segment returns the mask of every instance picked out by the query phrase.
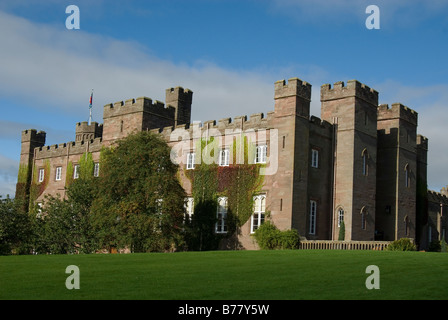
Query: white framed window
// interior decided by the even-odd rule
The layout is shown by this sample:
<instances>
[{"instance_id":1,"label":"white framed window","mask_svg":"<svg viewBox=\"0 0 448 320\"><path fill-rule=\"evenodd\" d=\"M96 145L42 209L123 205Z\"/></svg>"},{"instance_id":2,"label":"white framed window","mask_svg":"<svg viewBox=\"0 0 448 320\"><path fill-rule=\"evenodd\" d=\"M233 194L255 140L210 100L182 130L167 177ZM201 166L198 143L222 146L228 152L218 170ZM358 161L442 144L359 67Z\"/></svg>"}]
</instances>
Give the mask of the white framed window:
<instances>
[{"instance_id":1,"label":"white framed window","mask_svg":"<svg viewBox=\"0 0 448 320\"><path fill-rule=\"evenodd\" d=\"M310 204L309 221L309 234L314 235L316 232L316 220L317 206L317 202L313 200L310 200Z\"/></svg>"},{"instance_id":2,"label":"white framed window","mask_svg":"<svg viewBox=\"0 0 448 320\"><path fill-rule=\"evenodd\" d=\"M226 233L227 231L227 221L228 199L227 197L219 197L218 200L217 212L216 233Z\"/></svg>"},{"instance_id":3,"label":"white framed window","mask_svg":"<svg viewBox=\"0 0 448 320\"><path fill-rule=\"evenodd\" d=\"M56 170L56 174L55 179L56 181L60 181L62 178L62 167L57 167Z\"/></svg>"},{"instance_id":4,"label":"white framed window","mask_svg":"<svg viewBox=\"0 0 448 320\"><path fill-rule=\"evenodd\" d=\"M41 168L40 170L39 168L38 182L40 183L44 181L45 177L45 169Z\"/></svg>"},{"instance_id":5,"label":"white framed window","mask_svg":"<svg viewBox=\"0 0 448 320\"><path fill-rule=\"evenodd\" d=\"M256 148L255 163L266 163L267 159L267 145L258 145Z\"/></svg>"},{"instance_id":6,"label":"white framed window","mask_svg":"<svg viewBox=\"0 0 448 320\"><path fill-rule=\"evenodd\" d=\"M185 198L185 205L184 203L185 212L186 218L187 216L190 220L192 218L194 211L194 198L192 197L189 197Z\"/></svg>"},{"instance_id":7,"label":"white framed window","mask_svg":"<svg viewBox=\"0 0 448 320\"><path fill-rule=\"evenodd\" d=\"M98 163L94 163L94 177L99 177L100 164Z\"/></svg>"},{"instance_id":8,"label":"white framed window","mask_svg":"<svg viewBox=\"0 0 448 320\"><path fill-rule=\"evenodd\" d=\"M341 227L341 225L344 220L344 210L341 208L339 208L338 211L338 227Z\"/></svg>"},{"instance_id":9,"label":"white framed window","mask_svg":"<svg viewBox=\"0 0 448 320\"><path fill-rule=\"evenodd\" d=\"M74 168L73 178L76 179L80 178L79 177L79 170L80 166L79 165L75 165Z\"/></svg>"},{"instance_id":10,"label":"white framed window","mask_svg":"<svg viewBox=\"0 0 448 320\"><path fill-rule=\"evenodd\" d=\"M193 152L191 152L187 154L187 170L190 170L195 168L195 153Z\"/></svg>"},{"instance_id":11,"label":"white framed window","mask_svg":"<svg viewBox=\"0 0 448 320\"><path fill-rule=\"evenodd\" d=\"M229 149L221 149L219 153L219 166L229 166L229 157L230 153Z\"/></svg>"},{"instance_id":12,"label":"white framed window","mask_svg":"<svg viewBox=\"0 0 448 320\"><path fill-rule=\"evenodd\" d=\"M316 168L318 168L319 155L319 151L316 149L312 149L311 152L311 167Z\"/></svg>"},{"instance_id":13,"label":"white framed window","mask_svg":"<svg viewBox=\"0 0 448 320\"><path fill-rule=\"evenodd\" d=\"M258 195L253 197L254 203L253 210L253 214L251 218L251 228L250 232L253 233L264 223L265 218L266 196L264 195Z\"/></svg>"}]
</instances>

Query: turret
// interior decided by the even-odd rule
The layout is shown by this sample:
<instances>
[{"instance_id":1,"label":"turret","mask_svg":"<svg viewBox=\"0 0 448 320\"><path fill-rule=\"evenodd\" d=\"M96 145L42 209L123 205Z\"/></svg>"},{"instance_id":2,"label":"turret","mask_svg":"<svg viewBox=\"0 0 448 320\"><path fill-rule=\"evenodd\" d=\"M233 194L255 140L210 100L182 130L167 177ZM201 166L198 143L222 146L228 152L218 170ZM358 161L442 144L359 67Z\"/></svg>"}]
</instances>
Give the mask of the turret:
<instances>
[{"instance_id":1,"label":"turret","mask_svg":"<svg viewBox=\"0 0 448 320\"><path fill-rule=\"evenodd\" d=\"M172 88L166 89L166 98L165 102L167 106L171 106L176 109L175 114L175 125L190 124L191 118L191 111L192 99L193 91L179 87Z\"/></svg>"}]
</instances>

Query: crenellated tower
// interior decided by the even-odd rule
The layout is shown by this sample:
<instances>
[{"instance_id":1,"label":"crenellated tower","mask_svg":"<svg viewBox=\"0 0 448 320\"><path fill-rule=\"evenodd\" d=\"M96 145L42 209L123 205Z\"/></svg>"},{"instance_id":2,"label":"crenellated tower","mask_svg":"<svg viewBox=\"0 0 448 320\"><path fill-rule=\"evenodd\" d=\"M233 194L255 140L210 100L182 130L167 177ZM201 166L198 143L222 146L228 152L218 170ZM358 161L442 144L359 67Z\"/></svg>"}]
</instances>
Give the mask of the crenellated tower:
<instances>
[{"instance_id":1,"label":"crenellated tower","mask_svg":"<svg viewBox=\"0 0 448 320\"><path fill-rule=\"evenodd\" d=\"M273 125L278 131L278 170L276 175L272 177L275 187L272 191L272 197L275 201L272 205L272 216L277 226L282 229L296 228L300 234L306 234L309 201L307 197L309 156L309 120L311 96L311 84L296 78L292 78L287 81L283 80L275 82L275 92L274 97L275 101Z\"/></svg>"},{"instance_id":2,"label":"crenellated tower","mask_svg":"<svg viewBox=\"0 0 448 320\"><path fill-rule=\"evenodd\" d=\"M21 150L19 168L18 179L16 187L16 193L15 197L19 199L19 198L25 201L23 204L26 209L28 204L29 189L31 182L35 152L35 148L41 147L45 145L46 137L46 132L42 131L37 132L37 130L33 129L23 130L21 136Z\"/></svg>"},{"instance_id":3,"label":"crenellated tower","mask_svg":"<svg viewBox=\"0 0 448 320\"><path fill-rule=\"evenodd\" d=\"M337 81L333 86L326 84L321 86L321 115L322 119L332 123L334 128L333 140L334 162L333 170L332 203L332 239L336 240L340 237L342 221L345 227L345 234L341 235L346 240L374 240L375 224L375 204L377 149L377 116L378 92L372 89L356 80L351 80L346 83Z\"/></svg>"},{"instance_id":4,"label":"crenellated tower","mask_svg":"<svg viewBox=\"0 0 448 320\"><path fill-rule=\"evenodd\" d=\"M418 178L417 171L417 129L418 115L415 111L400 103L395 103L390 106L385 104L378 106L378 165L379 169L377 183L377 219L376 226L379 237L385 240L393 240L406 237L415 239L416 221L416 192Z\"/></svg>"}]
</instances>

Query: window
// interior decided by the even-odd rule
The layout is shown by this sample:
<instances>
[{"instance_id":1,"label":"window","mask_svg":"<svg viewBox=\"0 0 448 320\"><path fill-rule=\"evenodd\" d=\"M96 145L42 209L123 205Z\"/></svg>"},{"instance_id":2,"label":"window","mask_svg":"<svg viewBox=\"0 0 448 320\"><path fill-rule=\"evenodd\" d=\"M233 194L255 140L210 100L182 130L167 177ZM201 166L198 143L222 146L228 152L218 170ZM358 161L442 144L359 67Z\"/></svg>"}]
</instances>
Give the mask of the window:
<instances>
[{"instance_id":1,"label":"window","mask_svg":"<svg viewBox=\"0 0 448 320\"><path fill-rule=\"evenodd\" d=\"M361 210L361 228L362 230L366 230L366 220L367 210L364 206Z\"/></svg>"},{"instance_id":2,"label":"window","mask_svg":"<svg viewBox=\"0 0 448 320\"><path fill-rule=\"evenodd\" d=\"M99 168L100 164L98 163L94 163L94 177L99 177Z\"/></svg>"},{"instance_id":3,"label":"window","mask_svg":"<svg viewBox=\"0 0 448 320\"><path fill-rule=\"evenodd\" d=\"M260 145L256 147L256 152L255 163L266 163L267 155L267 145Z\"/></svg>"},{"instance_id":4,"label":"window","mask_svg":"<svg viewBox=\"0 0 448 320\"><path fill-rule=\"evenodd\" d=\"M221 149L219 155L219 166L229 166L229 149Z\"/></svg>"},{"instance_id":5,"label":"window","mask_svg":"<svg viewBox=\"0 0 448 320\"><path fill-rule=\"evenodd\" d=\"M194 198L192 197L189 197L185 198L185 212L186 218L191 219L194 212Z\"/></svg>"},{"instance_id":6,"label":"window","mask_svg":"<svg viewBox=\"0 0 448 320\"><path fill-rule=\"evenodd\" d=\"M266 196L264 195L258 195L253 198L254 200L253 214L251 218L251 233L255 232L264 222L265 218L265 210Z\"/></svg>"},{"instance_id":7,"label":"window","mask_svg":"<svg viewBox=\"0 0 448 320\"><path fill-rule=\"evenodd\" d=\"M317 205L316 201L312 200L310 200L310 204L309 223L309 234L314 235L316 231L316 219Z\"/></svg>"},{"instance_id":8,"label":"window","mask_svg":"<svg viewBox=\"0 0 448 320\"><path fill-rule=\"evenodd\" d=\"M311 152L311 167L316 168L318 168L318 157L319 153L317 149L312 149Z\"/></svg>"},{"instance_id":9,"label":"window","mask_svg":"<svg viewBox=\"0 0 448 320\"><path fill-rule=\"evenodd\" d=\"M73 177L74 179L78 179L79 177L79 165L75 165L74 168L74 173Z\"/></svg>"},{"instance_id":10,"label":"window","mask_svg":"<svg viewBox=\"0 0 448 320\"><path fill-rule=\"evenodd\" d=\"M227 197L220 197L218 198L217 219L216 228L215 228L217 233L226 233L227 231L227 226L226 221L227 217L228 201Z\"/></svg>"},{"instance_id":11,"label":"window","mask_svg":"<svg viewBox=\"0 0 448 320\"><path fill-rule=\"evenodd\" d=\"M362 153L362 173L365 177L366 176L368 175L368 153L366 149L364 149Z\"/></svg>"},{"instance_id":12,"label":"window","mask_svg":"<svg viewBox=\"0 0 448 320\"><path fill-rule=\"evenodd\" d=\"M341 208L339 208L338 211L338 227L341 227L341 225L344 220L344 210Z\"/></svg>"},{"instance_id":13,"label":"window","mask_svg":"<svg viewBox=\"0 0 448 320\"><path fill-rule=\"evenodd\" d=\"M56 174L55 179L56 181L60 181L61 180L62 172L62 167L57 167L56 170Z\"/></svg>"},{"instance_id":14,"label":"window","mask_svg":"<svg viewBox=\"0 0 448 320\"><path fill-rule=\"evenodd\" d=\"M187 168L188 170L196 168L195 167L195 153L190 152L190 153L187 154Z\"/></svg>"},{"instance_id":15,"label":"window","mask_svg":"<svg viewBox=\"0 0 448 320\"><path fill-rule=\"evenodd\" d=\"M410 187L410 173L409 164L406 164L405 169L405 187Z\"/></svg>"},{"instance_id":16,"label":"window","mask_svg":"<svg viewBox=\"0 0 448 320\"><path fill-rule=\"evenodd\" d=\"M45 177L45 169L41 168L43 169L39 169L38 182L40 183L44 181Z\"/></svg>"},{"instance_id":17,"label":"window","mask_svg":"<svg viewBox=\"0 0 448 320\"><path fill-rule=\"evenodd\" d=\"M410 222L408 216L406 215L404 219L405 229L405 235L408 236L409 234L409 226Z\"/></svg>"}]
</instances>

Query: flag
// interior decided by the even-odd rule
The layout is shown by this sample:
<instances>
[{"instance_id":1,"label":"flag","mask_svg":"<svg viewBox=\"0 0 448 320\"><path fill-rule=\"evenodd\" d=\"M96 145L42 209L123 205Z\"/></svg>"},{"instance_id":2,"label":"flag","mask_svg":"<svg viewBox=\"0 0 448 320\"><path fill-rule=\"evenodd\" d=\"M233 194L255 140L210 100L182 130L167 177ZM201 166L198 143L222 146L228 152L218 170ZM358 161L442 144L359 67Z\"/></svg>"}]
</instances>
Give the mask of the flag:
<instances>
[{"instance_id":1,"label":"flag","mask_svg":"<svg viewBox=\"0 0 448 320\"><path fill-rule=\"evenodd\" d=\"M93 90L92 90L90 98L90 104L89 108L91 109L92 108L93 96Z\"/></svg>"}]
</instances>

